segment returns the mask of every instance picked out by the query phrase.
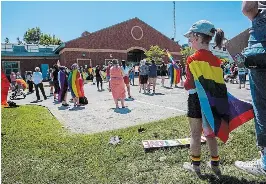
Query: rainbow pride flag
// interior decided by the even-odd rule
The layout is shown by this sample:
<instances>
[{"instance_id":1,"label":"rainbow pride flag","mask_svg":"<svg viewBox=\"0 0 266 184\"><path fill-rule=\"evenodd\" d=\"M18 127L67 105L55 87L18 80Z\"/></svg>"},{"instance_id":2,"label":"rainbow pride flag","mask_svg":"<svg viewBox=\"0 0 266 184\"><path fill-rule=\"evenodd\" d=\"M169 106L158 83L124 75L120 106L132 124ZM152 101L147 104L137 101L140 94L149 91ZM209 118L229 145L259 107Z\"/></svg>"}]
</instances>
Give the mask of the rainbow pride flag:
<instances>
[{"instance_id":1,"label":"rainbow pride flag","mask_svg":"<svg viewBox=\"0 0 266 184\"><path fill-rule=\"evenodd\" d=\"M177 66L175 61L174 60L174 59L170 53L169 51L166 51L168 57L171 62L171 66L172 65L170 69L171 70L170 75L170 82L171 84L175 84L175 85L179 83L180 81L181 72L179 67Z\"/></svg>"},{"instance_id":2,"label":"rainbow pride flag","mask_svg":"<svg viewBox=\"0 0 266 184\"><path fill-rule=\"evenodd\" d=\"M80 72L76 69L72 71L69 75L68 79L68 83L71 93L72 97L84 97L83 82L82 78L81 77Z\"/></svg>"},{"instance_id":3,"label":"rainbow pride flag","mask_svg":"<svg viewBox=\"0 0 266 184\"><path fill-rule=\"evenodd\" d=\"M200 102L202 113L203 129L205 136L214 135L218 137L225 143L229 137L229 133L241 125L250 120L254 118L254 114L252 105L248 103L242 101L236 98L230 94L227 90L223 77L223 71L220 65L221 61L210 52L204 50L200 50L188 58L187 62L190 70L194 78L196 89Z\"/></svg>"},{"instance_id":4,"label":"rainbow pride flag","mask_svg":"<svg viewBox=\"0 0 266 184\"><path fill-rule=\"evenodd\" d=\"M175 62L173 57L172 56L169 51L166 51L168 57L172 63L173 64L177 63Z\"/></svg>"}]
</instances>

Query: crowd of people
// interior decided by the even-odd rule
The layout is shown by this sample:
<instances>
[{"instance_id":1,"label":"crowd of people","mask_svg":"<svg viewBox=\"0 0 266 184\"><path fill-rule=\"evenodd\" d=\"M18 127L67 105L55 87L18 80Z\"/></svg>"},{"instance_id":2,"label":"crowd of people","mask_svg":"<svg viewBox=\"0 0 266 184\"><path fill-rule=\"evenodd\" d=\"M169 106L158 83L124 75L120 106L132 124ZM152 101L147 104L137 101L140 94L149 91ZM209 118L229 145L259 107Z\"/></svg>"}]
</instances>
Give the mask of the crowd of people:
<instances>
[{"instance_id":1,"label":"crowd of people","mask_svg":"<svg viewBox=\"0 0 266 184\"><path fill-rule=\"evenodd\" d=\"M266 175L266 92L266 45L266 26L265 22L266 18L266 3L247 1L243 3L242 11L252 22L251 34L248 47L244 50L243 55L245 55L245 63L241 65L225 63L223 64L220 59L213 55L209 48L210 41L215 37L215 42L218 47L222 47L222 42L224 38L224 32L220 29L216 28L211 22L204 20L199 21L194 24L185 35L192 47L196 52L187 59L186 71L180 63L169 63L168 66L163 62L160 67L161 85L165 86L165 76L175 72L173 80L171 79L170 85L177 84L173 81L181 81L184 74L186 75L184 86L188 93L188 118L191 131L191 140L190 144L191 158L191 162L186 162L182 165L187 170L200 173L201 155L201 139L202 129L206 138L210 153L210 161L208 165L217 175L221 175L218 148L216 137L219 137L222 141L227 142L229 130L228 126L238 126L251 119L255 116L255 121L257 144L259 146L261 155L259 159L253 162L246 162L236 161L235 166L250 173L258 175ZM127 91L128 98L132 98L130 88L130 84L134 85L135 75L135 68L127 66L126 62L123 59L120 66L117 60L112 60L106 68L101 68L98 64L94 69L91 67L83 69L74 63L69 71L66 67L55 64L49 72L51 80L50 83L50 93L54 96L54 100L57 100L67 107L67 92L70 91L75 106L79 106L82 98L84 102L84 80L89 79L96 81L98 91L103 90L103 80L107 81L109 90L112 94L116 107L119 108L118 102L121 101L122 108L125 108L125 100ZM139 75L139 94L142 91L150 93L151 85L154 94L156 90L157 68L154 59L147 65L146 60L142 60L138 69ZM225 82L232 81L238 76L241 89L241 82L245 82L248 72L249 76L253 105L240 101L228 94ZM47 99L42 82L43 80L39 67L36 67L34 73L28 72L26 78L29 85L34 84L36 92L37 100L40 100L39 88L45 101ZM10 77L12 85L20 75L12 73ZM242 116L233 122L231 121L237 115ZM234 107L234 103L239 103L241 105ZM33 92L31 86L28 92ZM229 125L237 122L237 125ZM228 102L234 100L233 104ZM248 67L249 72L245 71ZM242 113L241 108L245 109ZM180 70L178 72L172 69ZM235 111L231 110L236 107Z\"/></svg>"}]
</instances>

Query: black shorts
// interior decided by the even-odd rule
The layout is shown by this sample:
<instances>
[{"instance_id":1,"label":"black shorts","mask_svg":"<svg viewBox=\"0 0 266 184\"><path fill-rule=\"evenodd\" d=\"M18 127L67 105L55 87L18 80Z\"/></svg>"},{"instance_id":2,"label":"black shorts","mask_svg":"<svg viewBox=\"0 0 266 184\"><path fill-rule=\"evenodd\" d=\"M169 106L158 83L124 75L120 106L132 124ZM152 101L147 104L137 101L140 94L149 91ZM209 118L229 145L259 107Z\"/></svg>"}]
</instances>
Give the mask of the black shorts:
<instances>
[{"instance_id":1,"label":"black shorts","mask_svg":"<svg viewBox=\"0 0 266 184\"><path fill-rule=\"evenodd\" d=\"M52 82L54 82L54 94L58 94L60 89L59 85L59 81L57 80Z\"/></svg>"},{"instance_id":2,"label":"black shorts","mask_svg":"<svg viewBox=\"0 0 266 184\"><path fill-rule=\"evenodd\" d=\"M188 101L188 110L187 117L194 118L202 118L201 109L200 102L198 96L198 94L196 93L194 94L189 94Z\"/></svg>"},{"instance_id":3,"label":"black shorts","mask_svg":"<svg viewBox=\"0 0 266 184\"><path fill-rule=\"evenodd\" d=\"M140 84L147 84L148 79L148 75L140 75Z\"/></svg>"}]
</instances>

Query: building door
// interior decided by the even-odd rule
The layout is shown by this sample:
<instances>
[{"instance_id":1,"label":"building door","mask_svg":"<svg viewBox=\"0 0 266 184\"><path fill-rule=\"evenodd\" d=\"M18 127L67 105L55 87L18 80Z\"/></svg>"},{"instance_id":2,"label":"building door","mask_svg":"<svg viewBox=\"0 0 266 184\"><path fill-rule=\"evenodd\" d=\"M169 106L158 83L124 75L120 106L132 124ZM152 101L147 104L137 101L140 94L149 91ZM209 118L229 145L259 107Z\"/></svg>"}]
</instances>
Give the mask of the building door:
<instances>
[{"instance_id":1,"label":"building door","mask_svg":"<svg viewBox=\"0 0 266 184\"><path fill-rule=\"evenodd\" d=\"M16 72L14 73L20 72L20 62L18 61L2 61L3 65L2 65L4 72L8 78L10 76L11 72Z\"/></svg>"},{"instance_id":2,"label":"building door","mask_svg":"<svg viewBox=\"0 0 266 184\"><path fill-rule=\"evenodd\" d=\"M134 50L129 51L127 55L127 61L131 63L136 63L136 64L140 62L140 60L144 59L145 57L146 59L144 52L144 51L138 49L134 49Z\"/></svg>"},{"instance_id":3,"label":"building door","mask_svg":"<svg viewBox=\"0 0 266 184\"><path fill-rule=\"evenodd\" d=\"M84 68L86 64L88 66L86 67L92 66L92 64L91 59L89 59L77 58L77 63L79 66L80 68L82 66Z\"/></svg>"},{"instance_id":4,"label":"building door","mask_svg":"<svg viewBox=\"0 0 266 184\"><path fill-rule=\"evenodd\" d=\"M41 64L41 70L43 79L47 80L48 79L48 75L49 65L47 64Z\"/></svg>"}]
</instances>

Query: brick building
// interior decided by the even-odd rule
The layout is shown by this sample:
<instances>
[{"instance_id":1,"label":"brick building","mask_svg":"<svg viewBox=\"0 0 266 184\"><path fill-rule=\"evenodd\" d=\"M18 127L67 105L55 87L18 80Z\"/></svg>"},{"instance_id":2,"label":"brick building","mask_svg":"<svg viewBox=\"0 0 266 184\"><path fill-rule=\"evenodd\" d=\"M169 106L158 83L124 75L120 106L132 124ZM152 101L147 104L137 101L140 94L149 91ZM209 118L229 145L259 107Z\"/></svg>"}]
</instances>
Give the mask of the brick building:
<instances>
[{"instance_id":1,"label":"brick building","mask_svg":"<svg viewBox=\"0 0 266 184\"><path fill-rule=\"evenodd\" d=\"M130 62L138 63L140 60L145 58L144 52L149 49L151 45L158 45L164 49L168 49L172 55L176 59L181 59L180 49L181 47L175 42L161 33L144 22L137 18L134 18L118 24L117 24L107 28L91 33L84 34L84 36L66 42L56 49L55 53L58 53L60 56L60 62L62 65L69 66L76 62L80 65L90 65L94 66L97 64L106 64L106 62L113 59L122 60L126 60ZM168 60L167 57L163 59Z\"/></svg>"},{"instance_id":2,"label":"brick building","mask_svg":"<svg viewBox=\"0 0 266 184\"><path fill-rule=\"evenodd\" d=\"M32 49L26 48L30 45L12 45L2 44L1 61L4 72L8 75L13 71L18 71L23 73L28 70L32 71L37 65L46 73L47 69L51 67L59 58L61 65L69 67L74 63L77 63L82 66L87 65L95 66L97 64L105 64L109 61L115 59L120 60L126 60L137 64L140 60L145 58L144 52L149 49L151 45L157 45L163 49L168 49L176 61L181 59L180 48L181 48L178 44L149 25L137 18L134 18L92 33L86 32L82 33L81 37L68 41L58 46L50 46L47 48L42 48L42 46L34 46L37 47L34 52ZM166 61L169 59L165 57L164 60Z\"/></svg>"}]
</instances>

